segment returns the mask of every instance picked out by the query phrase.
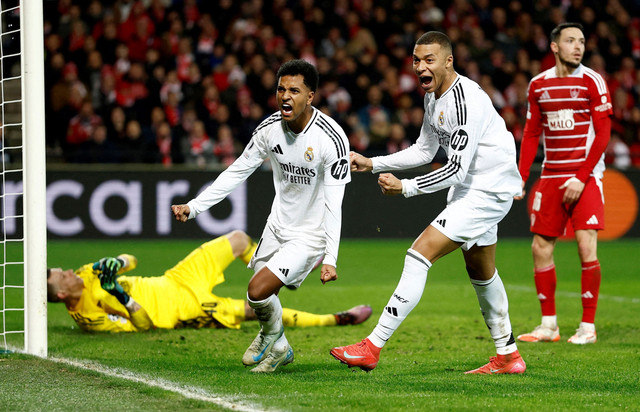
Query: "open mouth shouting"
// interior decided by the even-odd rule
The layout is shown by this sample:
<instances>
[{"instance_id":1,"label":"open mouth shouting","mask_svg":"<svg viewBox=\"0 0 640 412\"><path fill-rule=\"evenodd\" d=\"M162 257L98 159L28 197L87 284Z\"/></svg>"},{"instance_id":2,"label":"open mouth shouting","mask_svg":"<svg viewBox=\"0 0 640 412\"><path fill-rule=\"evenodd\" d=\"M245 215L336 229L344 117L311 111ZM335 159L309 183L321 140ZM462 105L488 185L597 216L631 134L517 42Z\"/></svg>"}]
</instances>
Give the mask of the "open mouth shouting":
<instances>
[{"instance_id":1,"label":"open mouth shouting","mask_svg":"<svg viewBox=\"0 0 640 412\"><path fill-rule=\"evenodd\" d=\"M427 89L431 86L433 81L433 77L428 75L420 75L419 78L421 87L426 90Z\"/></svg>"},{"instance_id":2,"label":"open mouth shouting","mask_svg":"<svg viewBox=\"0 0 640 412\"><path fill-rule=\"evenodd\" d=\"M290 104L286 103L282 103L281 108L281 112L283 116L288 117L292 115L293 113L293 108Z\"/></svg>"}]
</instances>

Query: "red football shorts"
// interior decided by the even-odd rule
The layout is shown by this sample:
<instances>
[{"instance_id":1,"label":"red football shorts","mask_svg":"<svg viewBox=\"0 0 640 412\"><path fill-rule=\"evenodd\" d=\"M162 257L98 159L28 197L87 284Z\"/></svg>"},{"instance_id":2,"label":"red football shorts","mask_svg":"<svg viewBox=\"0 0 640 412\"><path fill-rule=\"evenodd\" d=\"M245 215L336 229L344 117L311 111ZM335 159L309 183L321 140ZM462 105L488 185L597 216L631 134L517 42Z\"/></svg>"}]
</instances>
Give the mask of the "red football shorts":
<instances>
[{"instance_id":1,"label":"red football shorts","mask_svg":"<svg viewBox=\"0 0 640 412\"><path fill-rule=\"evenodd\" d=\"M569 218L574 230L584 230L589 229L600 230L604 229L604 203L601 183L591 176L587 181L581 197L573 204L569 205L562 202L565 189L558 189L566 180L566 178L558 178L540 179L538 183L533 189L530 213L531 232L545 236L558 237L563 235Z\"/></svg>"}]
</instances>

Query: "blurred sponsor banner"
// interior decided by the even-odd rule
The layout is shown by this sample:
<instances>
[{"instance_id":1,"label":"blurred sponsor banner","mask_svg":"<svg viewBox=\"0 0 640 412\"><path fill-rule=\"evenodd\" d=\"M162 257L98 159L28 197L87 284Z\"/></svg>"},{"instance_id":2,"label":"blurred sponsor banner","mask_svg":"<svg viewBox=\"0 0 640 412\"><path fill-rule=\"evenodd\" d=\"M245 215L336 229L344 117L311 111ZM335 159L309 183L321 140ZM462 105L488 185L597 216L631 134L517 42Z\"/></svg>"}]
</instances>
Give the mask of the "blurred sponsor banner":
<instances>
[{"instance_id":1,"label":"blurred sponsor banner","mask_svg":"<svg viewBox=\"0 0 640 412\"><path fill-rule=\"evenodd\" d=\"M47 222L49 238L210 238L238 228L255 237L259 237L270 212L274 192L271 171L257 171L222 202L192 221L181 223L174 219L170 209L171 204L185 203L206 188L217 176L218 172L202 171L168 171L122 170L113 171L75 170L67 171L47 171ZM343 205L343 220L342 237L347 238L416 238L446 205L446 191L407 199L402 196L389 197L381 194L375 175L356 173L347 187ZM601 238L640 237L640 224L638 220L638 191L640 187L640 171L623 173L608 170L604 176L606 230L601 233ZM3 231L8 238L21 238L22 232L22 182L7 179L2 186ZM508 215L499 226L499 237L530 237L527 201L516 201ZM398 178L411 178L417 174L397 173ZM537 176L532 176L531 182L535 182Z\"/></svg>"}]
</instances>

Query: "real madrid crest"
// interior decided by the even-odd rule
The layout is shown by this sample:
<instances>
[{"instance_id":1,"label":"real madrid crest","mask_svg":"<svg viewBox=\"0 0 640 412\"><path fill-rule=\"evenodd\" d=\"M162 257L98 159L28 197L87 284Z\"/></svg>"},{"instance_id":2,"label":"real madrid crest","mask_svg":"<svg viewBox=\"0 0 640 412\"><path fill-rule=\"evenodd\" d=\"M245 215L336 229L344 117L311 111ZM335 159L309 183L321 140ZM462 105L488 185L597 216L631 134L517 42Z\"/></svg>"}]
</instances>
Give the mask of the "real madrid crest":
<instances>
[{"instance_id":1,"label":"real madrid crest","mask_svg":"<svg viewBox=\"0 0 640 412\"><path fill-rule=\"evenodd\" d=\"M314 158L313 149L312 147L308 147L304 154L304 157L306 161L311 162Z\"/></svg>"},{"instance_id":2,"label":"real madrid crest","mask_svg":"<svg viewBox=\"0 0 640 412\"><path fill-rule=\"evenodd\" d=\"M444 115L443 111L441 111L438 118L438 124L441 126L443 126L444 122Z\"/></svg>"}]
</instances>

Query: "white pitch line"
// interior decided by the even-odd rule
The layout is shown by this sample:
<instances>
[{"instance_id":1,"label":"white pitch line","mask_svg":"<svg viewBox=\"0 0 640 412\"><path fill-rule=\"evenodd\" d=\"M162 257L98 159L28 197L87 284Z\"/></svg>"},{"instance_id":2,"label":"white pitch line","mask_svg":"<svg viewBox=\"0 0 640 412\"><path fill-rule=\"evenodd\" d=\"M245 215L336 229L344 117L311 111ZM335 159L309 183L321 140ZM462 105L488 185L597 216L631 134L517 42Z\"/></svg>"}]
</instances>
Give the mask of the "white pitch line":
<instances>
[{"instance_id":1,"label":"white pitch line","mask_svg":"<svg viewBox=\"0 0 640 412\"><path fill-rule=\"evenodd\" d=\"M623 303L640 303L640 298L636 298L616 296L609 295L603 294L599 294L599 300L610 300ZM537 291L534 287L515 285L509 285L505 288L515 290L535 293ZM581 294L576 292L556 291L556 296L560 296L574 298L580 298Z\"/></svg>"},{"instance_id":2,"label":"white pitch line","mask_svg":"<svg viewBox=\"0 0 640 412\"><path fill-rule=\"evenodd\" d=\"M87 370L94 371L107 376L118 378L173 392L188 398L211 403L230 410L247 412L264 411L268 411L257 405L247 404L249 403L234 400L230 397L226 397L210 393L201 388L171 382L163 379L152 379L125 369L117 368L110 368L94 362L88 362L62 358L50 357L47 359L57 363L65 364Z\"/></svg>"}]
</instances>

